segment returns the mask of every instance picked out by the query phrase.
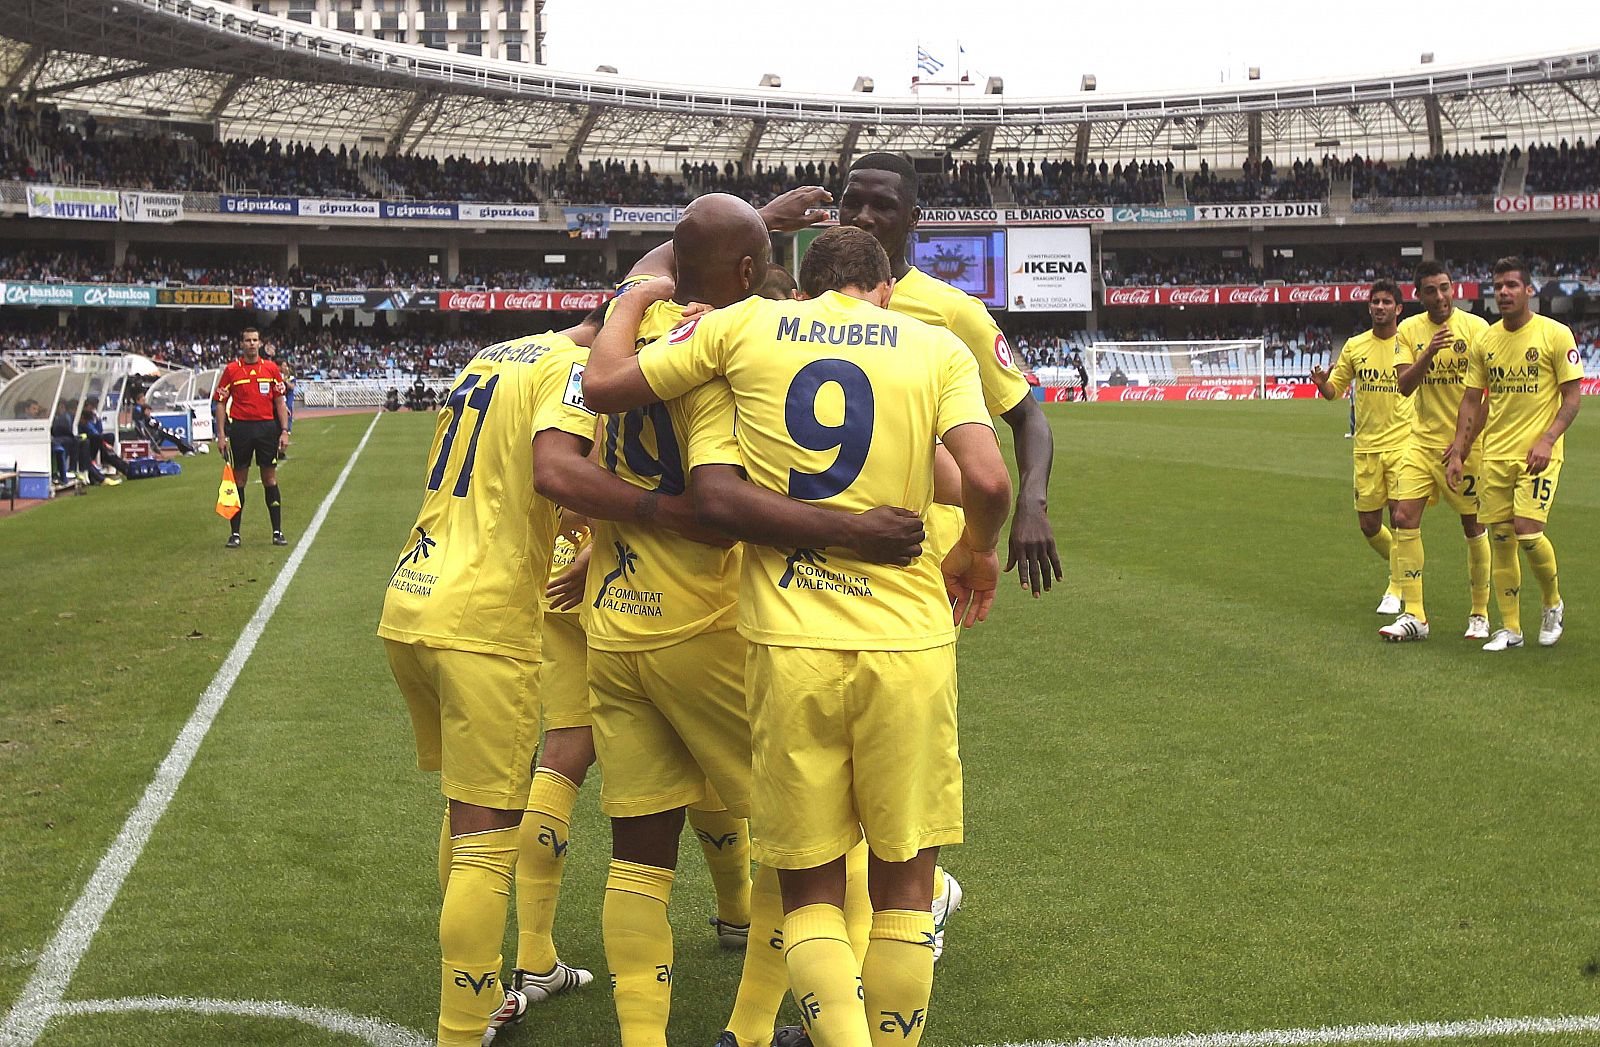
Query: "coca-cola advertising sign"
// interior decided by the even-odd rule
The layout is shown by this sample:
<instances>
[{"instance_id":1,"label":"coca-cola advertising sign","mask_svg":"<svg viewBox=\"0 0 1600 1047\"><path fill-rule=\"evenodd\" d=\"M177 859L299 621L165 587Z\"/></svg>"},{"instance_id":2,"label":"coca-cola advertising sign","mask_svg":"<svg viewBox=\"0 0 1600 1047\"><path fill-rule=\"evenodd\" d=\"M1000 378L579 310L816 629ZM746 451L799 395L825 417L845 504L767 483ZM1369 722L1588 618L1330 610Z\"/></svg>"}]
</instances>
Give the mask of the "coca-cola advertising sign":
<instances>
[{"instance_id":1,"label":"coca-cola advertising sign","mask_svg":"<svg viewBox=\"0 0 1600 1047\"><path fill-rule=\"evenodd\" d=\"M1366 302L1370 293L1370 283L1336 283L1303 285L1236 285L1137 287L1106 287L1103 301L1106 306L1328 304ZM1455 300L1475 301L1483 298L1481 286L1472 280L1455 283ZM1415 284L1402 283L1402 296L1408 301L1415 301Z\"/></svg>"},{"instance_id":2,"label":"coca-cola advertising sign","mask_svg":"<svg viewBox=\"0 0 1600 1047\"><path fill-rule=\"evenodd\" d=\"M1094 399L1101 402L1162 401L1232 401L1260 399L1275 400L1308 399L1320 396L1316 386L1308 382L1273 382L1262 388L1255 382L1243 381L1229 384L1188 385L1178 384L1162 386L1103 386L1097 390ZM1051 402L1060 402L1047 391L1046 399Z\"/></svg>"},{"instance_id":3,"label":"coca-cola advertising sign","mask_svg":"<svg viewBox=\"0 0 1600 1047\"><path fill-rule=\"evenodd\" d=\"M444 291L439 293L439 309L451 311L546 311L585 312L593 309L615 296L613 291L589 290L585 291Z\"/></svg>"}]
</instances>

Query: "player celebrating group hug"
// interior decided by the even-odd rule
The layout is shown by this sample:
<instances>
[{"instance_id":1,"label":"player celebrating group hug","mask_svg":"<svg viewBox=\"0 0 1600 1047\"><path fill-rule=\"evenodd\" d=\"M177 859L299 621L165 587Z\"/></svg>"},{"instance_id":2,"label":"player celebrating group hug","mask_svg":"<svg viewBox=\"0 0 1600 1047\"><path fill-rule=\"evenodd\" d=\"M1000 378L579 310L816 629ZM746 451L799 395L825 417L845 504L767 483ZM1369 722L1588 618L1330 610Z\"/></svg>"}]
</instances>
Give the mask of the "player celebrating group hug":
<instances>
[{"instance_id":1,"label":"player celebrating group hug","mask_svg":"<svg viewBox=\"0 0 1600 1047\"><path fill-rule=\"evenodd\" d=\"M1390 584L1377 611L1399 617L1378 631L1388 641L1425 640L1431 633L1423 597L1424 553L1420 527L1424 507L1442 498L1459 513L1467 543L1471 606L1464 637L1487 640L1482 649L1497 652L1522 647L1520 546L1539 585L1542 601L1539 644L1552 647L1562 635L1564 619L1554 548L1544 533L1564 459L1564 433L1578 414L1583 370L1571 329L1531 310L1535 291L1526 262L1506 257L1494 265L1493 284L1500 319L1493 324L1454 308L1450 275L1439 262L1423 262L1416 274L1417 295L1425 311L1399 323L1402 294L1393 280L1377 280L1370 288L1371 330L1347 340L1330 374L1314 366L1311 375L1324 398L1335 399L1355 387L1355 506L1363 535L1390 566ZM1502 627L1489 635L1488 603L1492 583ZM1382 524L1383 507L1388 506L1393 531Z\"/></svg>"},{"instance_id":2,"label":"player celebrating group hug","mask_svg":"<svg viewBox=\"0 0 1600 1047\"><path fill-rule=\"evenodd\" d=\"M934 966L961 889L937 864L939 848L962 841L962 773L957 743L956 634L987 618L1000 572L997 544L1014 492L990 420L998 414L1014 429L1019 475L1007 566L1037 596L1062 576L1046 512L1051 433L993 320L980 302L906 265L906 239L917 218L915 171L903 156L869 153L851 168L835 228L813 242L795 280L770 260L770 234L820 222L828 193L806 186L758 210L733 196L704 196L687 207L671 241L639 262L611 304L570 329L488 346L463 370L438 419L422 508L389 582L379 631L413 719L421 768L439 771L448 806L440 840L440 1045L485 1044L535 1002L590 983L592 975L559 959L550 934L576 796L591 762L604 772L600 805L614 829L601 926L623 1047L663 1047L675 960L667 914L684 817L697 829L717 888L717 937L746 951L720 1047L815 1043L828 1047L916 1046L927 1024ZM502 986L500 946L513 881L520 935L511 986ZM792 990L804 1026L774 1030L777 1009Z\"/></svg>"}]
</instances>

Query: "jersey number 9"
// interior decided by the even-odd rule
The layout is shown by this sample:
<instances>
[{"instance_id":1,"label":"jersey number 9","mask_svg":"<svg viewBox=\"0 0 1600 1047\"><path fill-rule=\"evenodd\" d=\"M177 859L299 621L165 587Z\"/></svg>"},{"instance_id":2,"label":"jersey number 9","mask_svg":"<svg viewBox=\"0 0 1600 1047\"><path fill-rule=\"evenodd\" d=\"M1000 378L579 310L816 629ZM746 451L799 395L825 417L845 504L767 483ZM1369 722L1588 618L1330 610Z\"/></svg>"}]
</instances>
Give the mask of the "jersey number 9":
<instances>
[{"instance_id":1,"label":"jersey number 9","mask_svg":"<svg viewBox=\"0 0 1600 1047\"><path fill-rule=\"evenodd\" d=\"M798 446L816 452L839 451L833 463L823 472L813 473L791 468L789 475L789 495L797 499L812 501L828 499L845 491L861 472L871 447L875 414L874 392L867 374L853 362L839 359L823 359L810 362L796 374L786 394L785 423L791 437ZM843 395L843 417L838 425L825 424L818 419L816 410L818 393L829 383L837 383Z\"/></svg>"}]
</instances>

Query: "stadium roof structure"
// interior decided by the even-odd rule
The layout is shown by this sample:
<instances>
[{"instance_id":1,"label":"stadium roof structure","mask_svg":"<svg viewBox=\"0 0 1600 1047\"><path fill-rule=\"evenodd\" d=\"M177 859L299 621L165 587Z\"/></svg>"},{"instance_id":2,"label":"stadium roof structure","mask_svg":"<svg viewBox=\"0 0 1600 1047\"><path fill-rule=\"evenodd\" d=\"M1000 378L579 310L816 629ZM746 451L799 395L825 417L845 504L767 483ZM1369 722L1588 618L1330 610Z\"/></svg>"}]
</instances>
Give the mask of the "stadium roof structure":
<instances>
[{"instance_id":1,"label":"stadium roof structure","mask_svg":"<svg viewBox=\"0 0 1600 1047\"><path fill-rule=\"evenodd\" d=\"M1204 158L1224 169L1261 154L1279 161L1326 154L1396 157L1593 136L1600 123L1600 49L1351 79L1221 86L1197 91L1020 98L971 92L958 97L805 94L776 88L733 89L634 81L607 74L577 74L372 39L253 12L219 0L0 0L0 75L9 93L105 115L201 123L221 137L265 137L442 156L639 159L674 168L683 160L831 161L873 149L996 160L1075 157L1086 159Z\"/></svg>"}]
</instances>

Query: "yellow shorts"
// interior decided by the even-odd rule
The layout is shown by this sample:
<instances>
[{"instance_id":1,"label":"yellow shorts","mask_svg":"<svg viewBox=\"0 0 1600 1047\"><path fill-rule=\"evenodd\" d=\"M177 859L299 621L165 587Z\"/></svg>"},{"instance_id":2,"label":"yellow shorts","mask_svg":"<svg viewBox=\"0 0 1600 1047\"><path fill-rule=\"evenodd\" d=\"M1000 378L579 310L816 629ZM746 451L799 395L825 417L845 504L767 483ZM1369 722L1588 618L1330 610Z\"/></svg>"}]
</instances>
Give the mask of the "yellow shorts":
<instances>
[{"instance_id":1,"label":"yellow shorts","mask_svg":"<svg viewBox=\"0 0 1600 1047\"><path fill-rule=\"evenodd\" d=\"M1371 512L1383 509L1396 495L1400 470L1406 454L1404 447L1376 452L1355 452L1354 457L1354 476L1355 508L1357 512Z\"/></svg>"},{"instance_id":2,"label":"yellow shorts","mask_svg":"<svg viewBox=\"0 0 1600 1047\"><path fill-rule=\"evenodd\" d=\"M542 641L542 660L538 682L544 731L591 726L586 664L587 656L587 639L576 614L547 613L544 618Z\"/></svg>"},{"instance_id":3,"label":"yellow shorts","mask_svg":"<svg viewBox=\"0 0 1600 1047\"><path fill-rule=\"evenodd\" d=\"M538 737L538 706L536 686L540 664L501 655L438 649L384 639L392 673L408 705L415 733L419 767L425 771L441 771L441 790L447 798L499 810L524 810L531 785L531 763Z\"/></svg>"},{"instance_id":4,"label":"yellow shorts","mask_svg":"<svg viewBox=\"0 0 1600 1047\"><path fill-rule=\"evenodd\" d=\"M745 697L746 641L733 629L707 631L670 646L645 651L615 652L589 649L588 668L595 746L603 777L600 807L609 817L637 817L689 806L706 807L708 781L723 805L735 817L749 816L751 751L750 726Z\"/></svg>"},{"instance_id":5,"label":"yellow shorts","mask_svg":"<svg viewBox=\"0 0 1600 1047\"><path fill-rule=\"evenodd\" d=\"M1479 507L1478 497L1483 461L1480 447L1475 447L1464 464L1462 480L1458 489L1452 491L1446 480L1443 450L1413 445L1406 449L1399 471L1398 480L1390 495L1397 501L1424 500L1431 506L1442 499L1461 516L1476 515Z\"/></svg>"},{"instance_id":6,"label":"yellow shorts","mask_svg":"<svg viewBox=\"0 0 1600 1047\"><path fill-rule=\"evenodd\" d=\"M1480 521L1487 523L1497 523L1522 518L1545 522L1553 505L1563 461L1557 459L1550 462L1543 471L1536 475L1529 474L1524 460L1491 460L1485 461L1480 484Z\"/></svg>"},{"instance_id":7,"label":"yellow shorts","mask_svg":"<svg viewBox=\"0 0 1600 1047\"><path fill-rule=\"evenodd\" d=\"M751 836L754 859L777 868L802 869L823 865L845 854L864 834L872 853L886 862L907 861L925 848L962 841L962 772L957 741L957 692L955 643L928 650L869 652L751 646L748 670L754 749Z\"/></svg>"}]
</instances>

